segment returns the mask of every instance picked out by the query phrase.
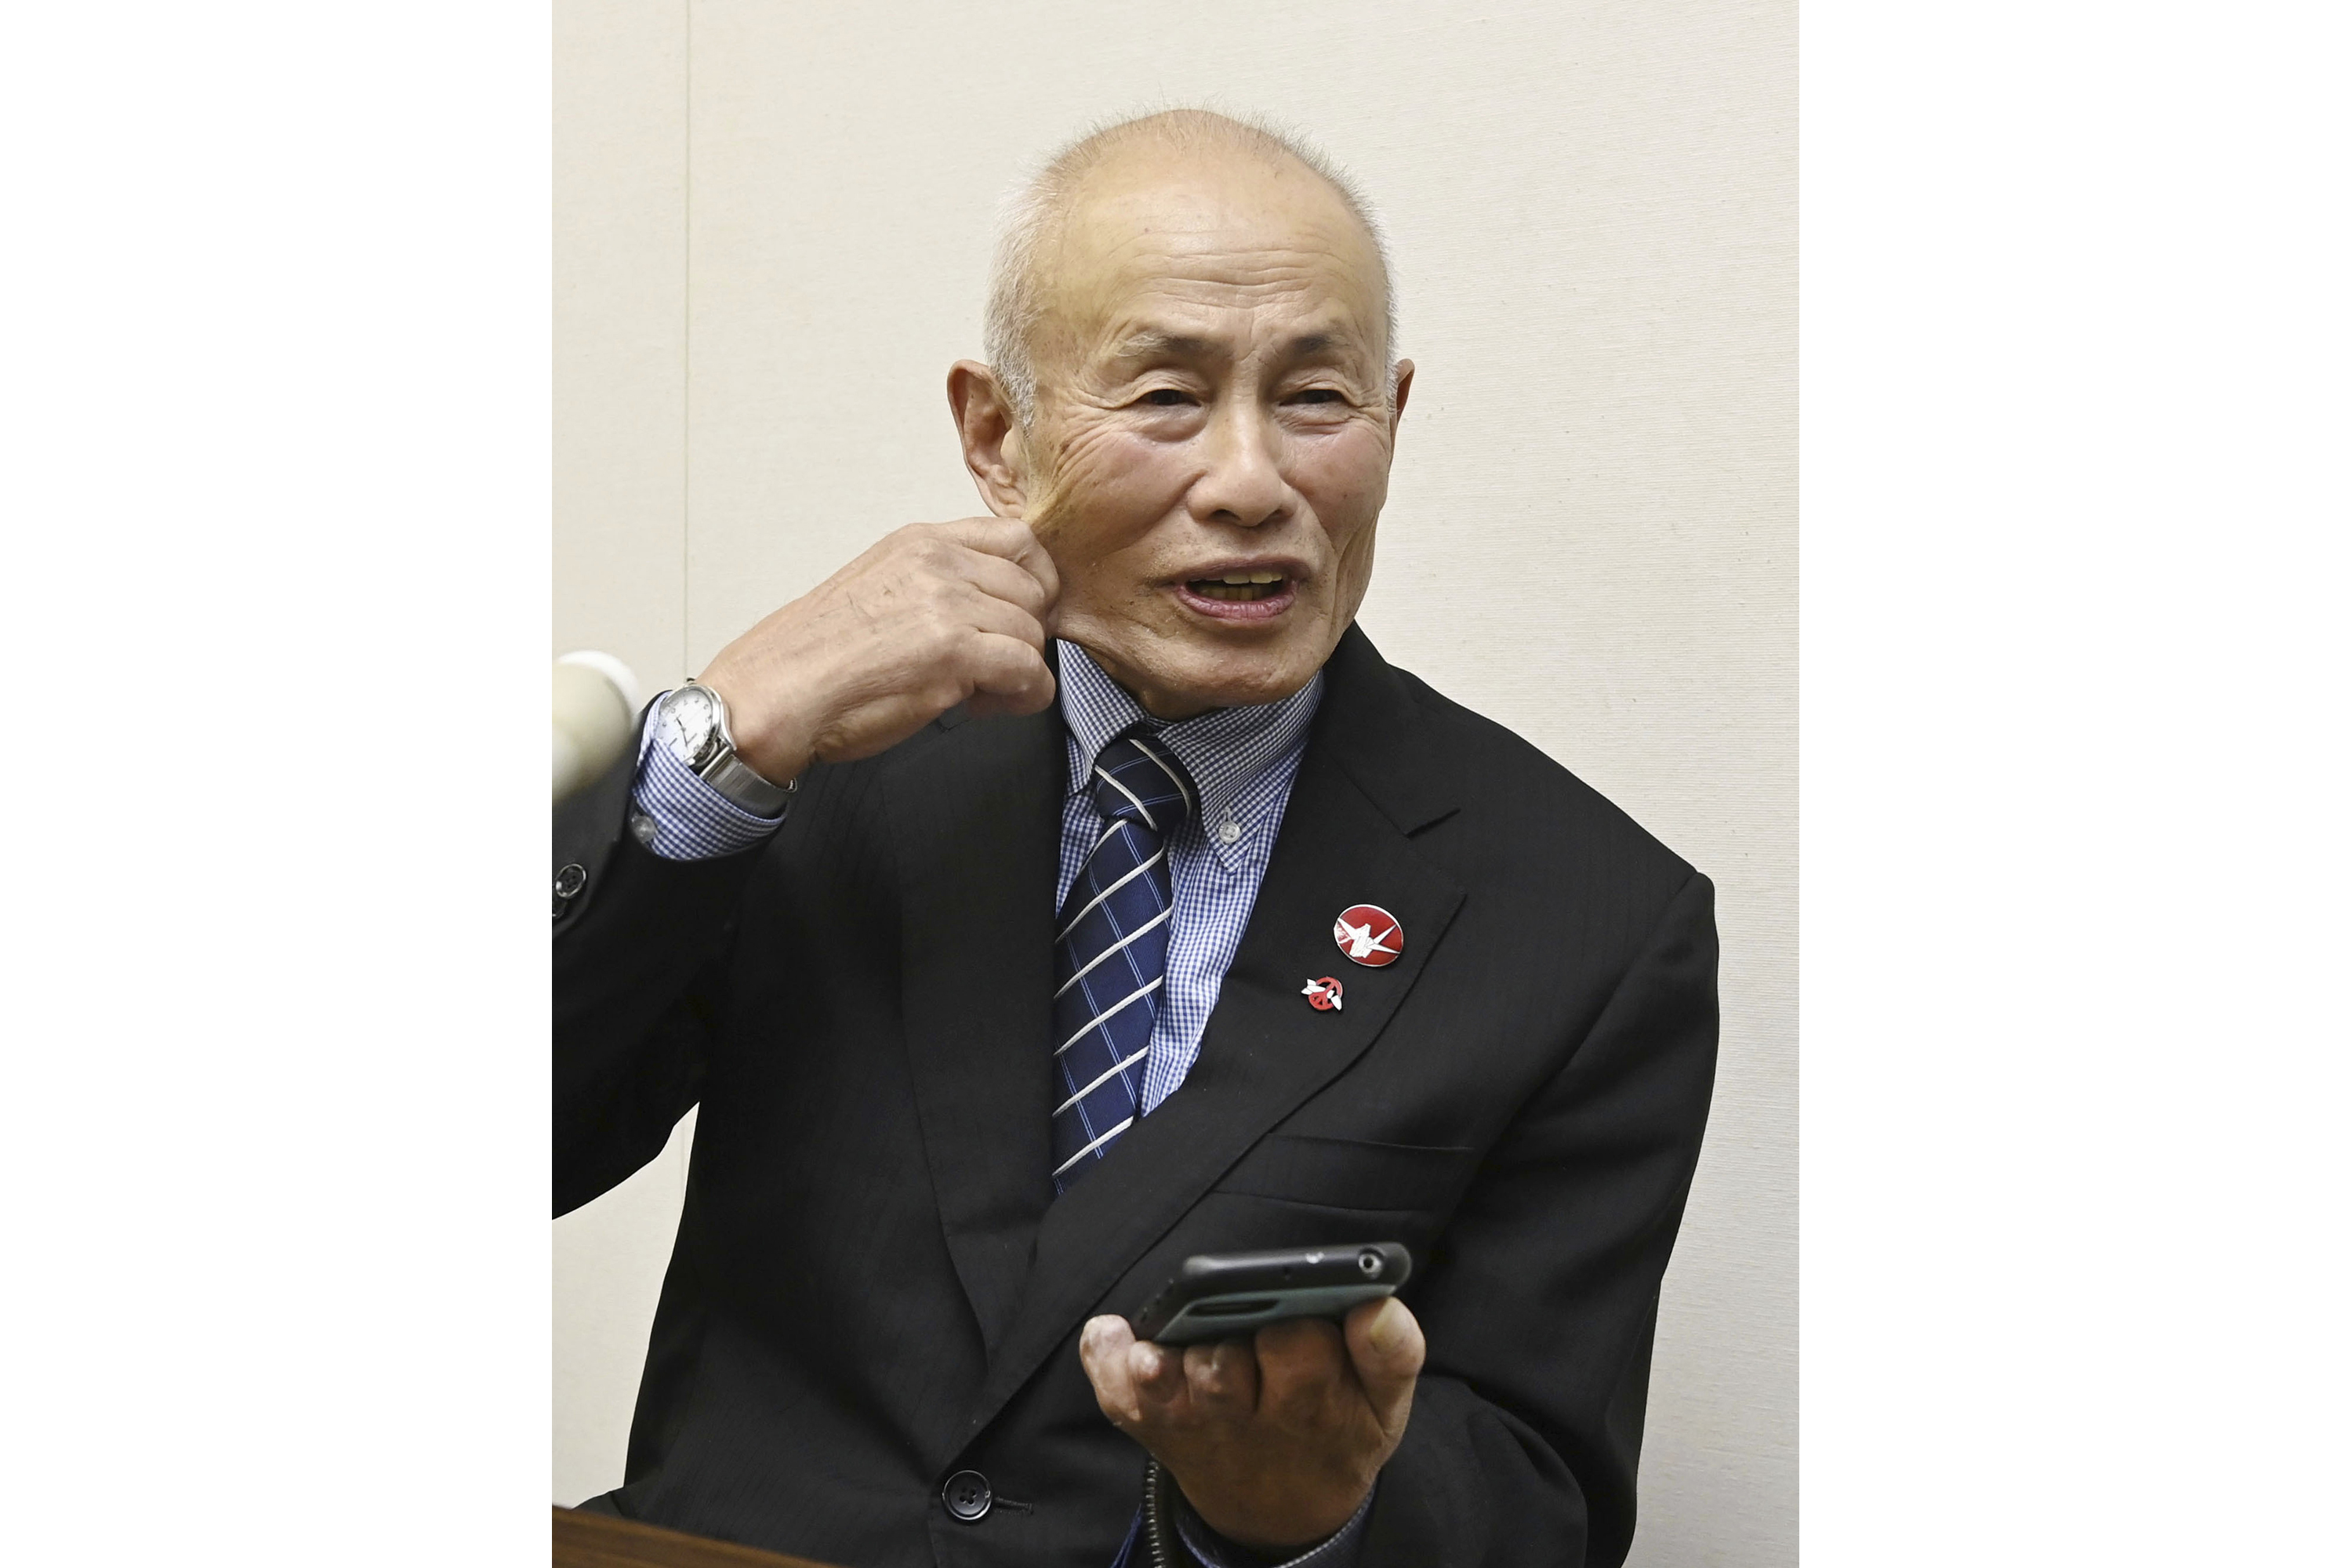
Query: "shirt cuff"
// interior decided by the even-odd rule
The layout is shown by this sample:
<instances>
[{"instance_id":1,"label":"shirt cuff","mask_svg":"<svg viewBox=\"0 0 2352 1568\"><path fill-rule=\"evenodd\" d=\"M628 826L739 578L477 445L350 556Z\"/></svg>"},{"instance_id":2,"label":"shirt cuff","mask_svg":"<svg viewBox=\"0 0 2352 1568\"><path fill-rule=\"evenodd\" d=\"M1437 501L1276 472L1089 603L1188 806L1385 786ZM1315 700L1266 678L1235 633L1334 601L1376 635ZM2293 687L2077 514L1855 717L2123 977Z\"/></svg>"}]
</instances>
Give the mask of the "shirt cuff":
<instances>
[{"instance_id":1,"label":"shirt cuff","mask_svg":"<svg viewBox=\"0 0 2352 1568\"><path fill-rule=\"evenodd\" d=\"M641 734L638 768L633 790L633 832L657 858L683 861L708 859L748 850L764 841L783 822L783 815L765 818L746 811L689 769L668 746L654 742L654 726L649 720Z\"/></svg>"},{"instance_id":2,"label":"shirt cuff","mask_svg":"<svg viewBox=\"0 0 2352 1568\"><path fill-rule=\"evenodd\" d=\"M1297 1555L1276 1562L1226 1542L1197 1518L1179 1489L1173 1489L1174 1518L1178 1537L1193 1562L1202 1568L1352 1568L1360 1555L1360 1542L1378 1482L1349 1521L1330 1538Z\"/></svg>"}]
</instances>

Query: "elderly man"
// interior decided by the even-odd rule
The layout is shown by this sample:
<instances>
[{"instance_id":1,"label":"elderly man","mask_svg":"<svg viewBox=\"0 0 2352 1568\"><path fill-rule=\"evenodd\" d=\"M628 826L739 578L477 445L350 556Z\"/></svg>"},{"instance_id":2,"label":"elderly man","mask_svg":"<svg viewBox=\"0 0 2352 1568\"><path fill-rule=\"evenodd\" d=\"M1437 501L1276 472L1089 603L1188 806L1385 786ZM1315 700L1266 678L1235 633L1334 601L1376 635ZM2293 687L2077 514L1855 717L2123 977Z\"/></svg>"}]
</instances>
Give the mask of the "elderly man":
<instances>
[{"instance_id":1,"label":"elderly man","mask_svg":"<svg viewBox=\"0 0 2352 1568\"><path fill-rule=\"evenodd\" d=\"M847 1564L1323 1563L1617 1564L1628 1551L1656 1295L1696 1162L1714 1065L1714 942L1709 882L1536 750L1385 663L1355 626L1413 365L1393 358L1388 266L1360 199L1312 153L1220 116L1183 111L1122 123L1069 148L1038 179L1007 233L990 309L990 364L957 363L947 391L987 518L903 529L745 633L650 712L639 750L558 823L555 1097L558 1212L603 1192L654 1155L688 1106L702 1106L684 1214L649 1352L623 1487L596 1507ZM1193 1253L1392 1239L1416 1265L1401 1298L1188 1349L1138 1342L1127 1318Z\"/></svg>"}]
</instances>

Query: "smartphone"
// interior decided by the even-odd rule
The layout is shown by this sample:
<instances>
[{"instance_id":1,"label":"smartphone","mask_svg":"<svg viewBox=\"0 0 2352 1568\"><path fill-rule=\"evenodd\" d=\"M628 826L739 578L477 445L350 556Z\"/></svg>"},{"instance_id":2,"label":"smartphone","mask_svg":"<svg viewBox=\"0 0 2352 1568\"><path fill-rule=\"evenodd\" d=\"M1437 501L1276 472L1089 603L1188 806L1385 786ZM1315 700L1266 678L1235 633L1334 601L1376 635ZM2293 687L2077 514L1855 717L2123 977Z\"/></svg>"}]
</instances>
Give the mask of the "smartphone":
<instances>
[{"instance_id":1,"label":"smartphone","mask_svg":"<svg viewBox=\"0 0 2352 1568\"><path fill-rule=\"evenodd\" d=\"M1356 1305L1389 1296L1405 1282L1411 1268L1410 1253L1401 1243L1379 1242L1260 1251L1197 1255L1189 1258L1132 1321L1136 1337L1166 1344L1184 1344L1248 1335L1267 1324L1299 1317L1339 1318Z\"/></svg>"}]
</instances>

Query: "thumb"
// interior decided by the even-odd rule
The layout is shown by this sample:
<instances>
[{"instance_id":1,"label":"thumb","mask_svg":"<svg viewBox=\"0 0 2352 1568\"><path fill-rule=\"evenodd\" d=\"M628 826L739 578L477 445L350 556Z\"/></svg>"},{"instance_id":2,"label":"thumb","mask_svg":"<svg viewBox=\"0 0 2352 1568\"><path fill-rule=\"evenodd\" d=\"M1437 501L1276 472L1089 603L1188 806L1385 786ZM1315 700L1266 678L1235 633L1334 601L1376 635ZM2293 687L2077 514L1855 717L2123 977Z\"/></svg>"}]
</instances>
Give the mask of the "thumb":
<instances>
[{"instance_id":1,"label":"thumb","mask_svg":"<svg viewBox=\"0 0 2352 1568\"><path fill-rule=\"evenodd\" d=\"M1082 1363L1103 1412L1115 1422L1133 1423L1140 1417L1139 1403L1131 1368L1129 1352L1136 1342L1129 1323L1122 1317L1105 1315L1088 1320L1082 1330L1079 1347Z\"/></svg>"},{"instance_id":2,"label":"thumb","mask_svg":"<svg viewBox=\"0 0 2352 1568\"><path fill-rule=\"evenodd\" d=\"M1062 494L1057 490L1041 498L1038 504L1027 508L1020 520L1029 531L1029 545L1020 555L1018 563L1030 573L1044 589L1046 602L1040 621L1048 637L1059 636L1059 616L1062 584L1059 567L1052 552L1052 544L1066 519L1066 507Z\"/></svg>"},{"instance_id":3,"label":"thumb","mask_svg":"<svg viewBox=\"0 0 2352 1568\"><path fill-rule=\"evenodd\" d=\"M1371 1406L1384 1429L1393 1436L1400 1434L1410 1408L1414 1384L1425 1359L1425 1341L1415 1317L1402 1302L1392 1297L1358 1307L1348 1315L1344 1331L1352 1362Z\"/></svg>"}]
</instances>

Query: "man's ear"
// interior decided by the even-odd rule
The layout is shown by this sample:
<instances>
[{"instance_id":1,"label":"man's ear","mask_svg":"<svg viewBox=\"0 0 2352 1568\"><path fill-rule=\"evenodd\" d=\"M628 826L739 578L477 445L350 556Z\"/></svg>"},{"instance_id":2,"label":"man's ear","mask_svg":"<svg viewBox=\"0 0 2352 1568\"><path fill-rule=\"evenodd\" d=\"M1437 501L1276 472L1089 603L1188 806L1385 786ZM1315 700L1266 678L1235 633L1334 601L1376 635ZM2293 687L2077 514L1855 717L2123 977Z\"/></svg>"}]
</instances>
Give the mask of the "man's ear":
<instances>
[{"instance_id":1,"label":"man's ear","mask_svg":"<svg viewBox=\"0 0 2352 1568\"><path fill-rule=\"evenodd\" d=\"M975 361L957 361L949 373L947 390L967 467L985 504L995 516L1017 519L1025 517L1029 458L1009 393L992 369Z\"/></svg>"},{"instance_id":2,"label":"man's ear","mask_svg":"<svg viewBox=\"0 0 2352 1568\"><path fill-rule=\"evenodd\" d=\"M1411 390L1415 369L1413 363L1408 359L1397 361L1393 374L1393 391L1390 418L1392 441L1402 419Z\"/></svg>"}]
</instances>

